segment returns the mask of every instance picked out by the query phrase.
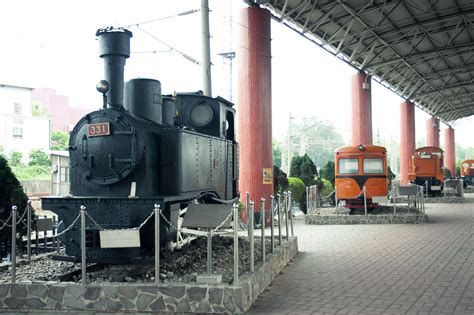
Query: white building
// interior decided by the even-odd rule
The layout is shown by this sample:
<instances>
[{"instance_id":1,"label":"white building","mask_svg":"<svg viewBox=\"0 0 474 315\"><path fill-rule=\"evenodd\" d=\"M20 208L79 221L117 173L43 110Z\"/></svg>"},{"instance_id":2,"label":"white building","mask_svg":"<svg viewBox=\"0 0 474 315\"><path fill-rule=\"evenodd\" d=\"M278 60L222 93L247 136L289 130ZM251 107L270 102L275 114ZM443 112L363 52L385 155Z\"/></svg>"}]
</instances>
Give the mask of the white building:
<instances>
[{"instance_id":1,"label":"white building","mask_svg":"<svg viewBox=\"0 0 474 315\"><path fill-rule=\"evenodd\" d=\"M69 195L70 190L69 167L69 151L50 151L50 156L52 168L51 177L51 189L52 195L63 196Z\"/></svg>"},{"instance_id":2,"label":"white building","mask_svg":"<svg viewBox=\"0 0 474 315\"><path fill-rule=\"evenodd\" d=\"M33 117L31 97L32 88L26 87L0 84L0 145L7 156L13 151L17 151L23 153L23 162L27 164L30 151L34 149L41 149L46 153L50 148L50 135L51 131L49 118L41 117Z\"/></svg>"}]
</instances>

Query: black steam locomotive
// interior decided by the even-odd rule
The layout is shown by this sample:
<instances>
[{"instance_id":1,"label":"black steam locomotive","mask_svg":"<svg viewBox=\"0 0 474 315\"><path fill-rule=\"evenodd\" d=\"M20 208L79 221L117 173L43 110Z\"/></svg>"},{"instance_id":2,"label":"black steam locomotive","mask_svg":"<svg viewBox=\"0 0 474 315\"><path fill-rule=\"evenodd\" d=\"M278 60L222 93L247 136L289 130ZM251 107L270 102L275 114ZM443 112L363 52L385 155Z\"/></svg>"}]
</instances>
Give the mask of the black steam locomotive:
<instances>
[{"instance_id":1,"label":"black steam locomotive","mask_svg":"<svg viewBox=\"0 0 474 315\"><path fill-rule=\"evenodd\" d=\"M206 203L229 202L238 196L238 145L235 141L233 104L220 97L214 98L204 96L201 92L191 93L180 93L162 96L160 82L152 79L134 79L124 83L124 72L125 60L129 57L131 32L120 28L105 28L97 31L100 48L100 57L104 59L106 79L99 82L96 89L103 94L103 108L85 115L76 125L71 133L69 141L71 196L42 198L43 208L57 213L61 222L58 232L69 227L77 217L81 206L85 205L88 216L86 226L87 261L104 263L131 262L149 255L154 247L154 222L150 220L143 224L152 212L155 204L159 204L163 215L173 226L177 226L181 210L191 203ZM80 260L80 226L76 222L62 237L68 260ZM176 238L176 231L161 217L160 226L160 237L162 244ZM121 247L121 243L129 242L127 229L132 230L140 225L139 234L140 247ZM108 245L104 245L106 235L100 229L118 232L107 236Z\"/></svg>"}]
</instances>

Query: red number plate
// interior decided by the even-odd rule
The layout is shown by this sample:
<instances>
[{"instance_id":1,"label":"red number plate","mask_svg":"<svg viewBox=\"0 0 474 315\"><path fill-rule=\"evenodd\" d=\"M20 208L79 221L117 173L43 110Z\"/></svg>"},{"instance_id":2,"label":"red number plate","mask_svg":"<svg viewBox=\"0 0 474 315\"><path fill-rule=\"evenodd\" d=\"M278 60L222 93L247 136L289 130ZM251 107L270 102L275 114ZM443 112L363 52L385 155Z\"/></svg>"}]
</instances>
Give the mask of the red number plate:
<instances>
[{"instance_id":1,"label":"red number plate","mask_svg":"<svg viewBox=\"0 0 474 315\"><path fill-rule=\"evenodd\" d=\"M109 122L104 122L106 123L101 123L89 124L87 128L88 128L87 131L89 137L101 136L105 136L110 135L110 129Z\"/></svg>"}]
</instances>

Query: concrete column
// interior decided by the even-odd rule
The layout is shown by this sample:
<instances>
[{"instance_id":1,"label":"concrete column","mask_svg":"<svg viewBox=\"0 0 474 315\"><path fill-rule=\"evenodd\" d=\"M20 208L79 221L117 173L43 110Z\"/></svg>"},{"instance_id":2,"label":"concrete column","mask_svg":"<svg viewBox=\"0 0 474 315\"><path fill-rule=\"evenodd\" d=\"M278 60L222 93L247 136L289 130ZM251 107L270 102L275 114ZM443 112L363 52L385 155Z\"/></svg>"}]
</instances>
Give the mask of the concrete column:
<instances>
[{"instance_id":1,"label":"concrete column","mask_svg":"<svg viewBox=\"0 0 474 315\"><path fill-rule=\"evenodd\" d=\"M454 128L450 127L444 130L445 155L445 167L450 170L453 177L457 176L456 175L455 162L456 161L455 154L455 139Z\"/></svg>"},{"instance_id":2,"label":"concrete column","mask_svg":"<svg viewBox=\"0 0 474 315\"><path fill-rule=\"evenodd\" d=\"M432 117L426 120L426 136L427 146L438 147L440 147L440 137L439 133L440 129L439 123L439 119L435 118L436 117Z\"/></svg>"},{"instance_id":3,"label":"concrete column","mask_svg":"<svg viewBox=\"0 0 474 315\"><path fill-rule=\"evenodd\" d=\"M406 185L408 182L408 174L411 169L411 158L415 149L416 144L415 139L415 109L414 104L409 101L406 101L400 104L400 176L401 184Z\"/></svg>"},{"instance_id":4,"label":"concrete column","mask_svg":"<svg viewBox=\"0 0 474 315\"><path fill-rule=\"evenodd\" d=\"M351 144L356 145L363 144L368 145L372 145L372 121L371 98L371 77L366 74L361 72L353 76L352 81L352 135Z\"/></svg>"},{"instance_id":5,"label":"concrete column","mask_svg":"<svg viewBox=\"0 0 474 315\"><path fill-rule=\"evenodd\" d=\"M268 200L273 192L272 129L271 92L271 30L270 25L271 15L268 10L257 7L250 7L242 10L240 16L240 36L237 54L239 61L238 78L239 82L238 117L238 140L240 144L240 168L239 188L242 196L249 191L251 199L257 201L262 197ZM260 207L256 207L256 212L260 211Z\"/></svg>"}]
</instances>

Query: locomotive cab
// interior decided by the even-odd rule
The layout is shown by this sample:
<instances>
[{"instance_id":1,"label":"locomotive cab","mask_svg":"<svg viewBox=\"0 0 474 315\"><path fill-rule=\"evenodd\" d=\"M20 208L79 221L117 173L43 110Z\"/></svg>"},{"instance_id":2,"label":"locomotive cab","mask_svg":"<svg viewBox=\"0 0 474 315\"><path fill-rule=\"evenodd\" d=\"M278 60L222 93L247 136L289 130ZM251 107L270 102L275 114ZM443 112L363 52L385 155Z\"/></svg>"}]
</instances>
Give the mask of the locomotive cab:
<instances>
[{"instance_id":1,"label":"locomotive cab","mask_svg":"<svg viewBox=\"0 0 474 315\"><path fill-rule=\"evenodd\" d=\"M372 208L376 207L378 204L387 200L388 192L388 178L386 158L386 150L384 147L369 145L361 145L357 146L349 146L336 149L335 156L335 176L336 196L337 200L343 201L345 206L349 208L364 208L364 190L367 207Z\"/></svg>"}]
</instances>

